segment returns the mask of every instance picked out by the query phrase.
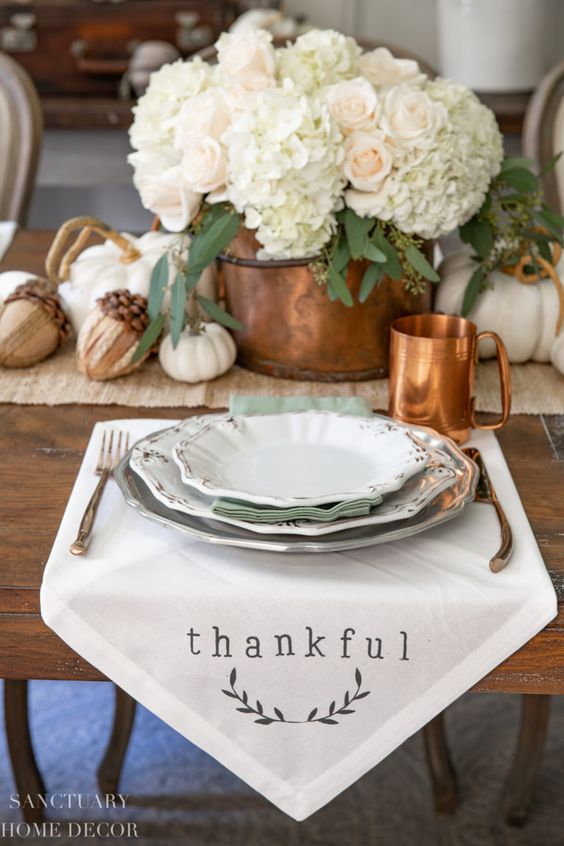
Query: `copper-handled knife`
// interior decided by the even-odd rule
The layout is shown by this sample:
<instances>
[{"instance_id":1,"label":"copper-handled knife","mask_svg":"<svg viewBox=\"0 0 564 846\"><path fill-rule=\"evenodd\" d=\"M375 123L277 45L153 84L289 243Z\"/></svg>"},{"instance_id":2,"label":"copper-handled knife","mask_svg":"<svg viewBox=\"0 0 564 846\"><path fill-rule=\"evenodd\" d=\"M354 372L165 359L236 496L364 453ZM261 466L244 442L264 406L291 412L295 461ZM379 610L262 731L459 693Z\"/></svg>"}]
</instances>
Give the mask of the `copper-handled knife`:
<instances>
[{"instance_id":1,"label":"copper-handled knife","mask_svg":"<svg viewBox=\"0 0 564 846\"><path fill-rule=\"evenodd\" d=\"M499 520L501 531L501 544L499 550L490 560L489 565L492 572L496 573L501 571L508 563L513 551L513 535L505 513L498 499L482 457L478 449L469 447L463 450L465 454L477 464L479 471L479 478L476 491L475 501L493 505L496 510Z\"/></svg>"}]
</instances>

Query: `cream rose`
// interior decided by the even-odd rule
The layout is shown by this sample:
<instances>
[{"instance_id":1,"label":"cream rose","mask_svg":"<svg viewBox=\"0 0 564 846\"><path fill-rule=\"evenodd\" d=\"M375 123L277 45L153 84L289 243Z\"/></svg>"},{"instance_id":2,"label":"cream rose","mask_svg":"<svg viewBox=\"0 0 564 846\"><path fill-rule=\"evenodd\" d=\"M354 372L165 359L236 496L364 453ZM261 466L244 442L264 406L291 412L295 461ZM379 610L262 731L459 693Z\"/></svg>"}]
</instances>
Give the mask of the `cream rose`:
<instances>
[{"instance_id":1,"label":"cream rose","mask_svg":"<svg viewBox=\"0 0 564 846\"><path fill-rule=\"evenodd\" d=\"M395 58L391 52L385 47L380 47L372 51L363 53L358 60L358 66L361 74L369 80L373 85L386 87L397 85L404 81L421 82L425 79L425 75L420 70L418 63L414 60Z\"/></svg>"},{"instance_id":2,"label":"cream rose","mask_svg":"<svg viewBox=\"0 0 564 846\"><path fill-rule=\"evenodd\" d=\"M243 33L223 33L217 43L218 64L221 75L227 80L244 76L248 74L259 74L273 79L276 68L276 61L274 49L271 44L272 38L271 34L261 30L253 32Z\"/></svg>"},{"instance_id":3,"label":"cream rose","mask_svg":"<svg viewBox=\"0 0 564 846\"><path fill-rule=\"evenodd\" d=\"M331 114L342 129L347 132L370 129L376 125L380 109L377 94L369 81L360 77L349 81L344 81L330 87L327 92L327 101Z\"/></svg>"},{"instance_id":4,"label":"cream rose","mask_svg":"<svg viewBox=\"0 0 564 846\"><path fill-rule=\"evenodd\" d=\"M231 121L231 115L223 92L217 88L210 88L205 92L192 97L185 102L181 109L176 122L175 137L175 147L182 151L196 137L204 137L209 136L219 140Z\"/></svg>"},{"instance_id":5,"label":"cream rose","mask_svg":"<svg viewBox=\"0 0 564 846\"><path fill-rule=\"evenodd\" d=\"M193 139L186 145L180 167L184 178L188 186L194 191L202 193L213 191L224 185L226 181L226 157L225 150L217 139L210 136Z\"/></svg>"},{"instance_id":6,"label":"cream rose","mask_svg":"<svg viewBox=\"0 0 564 846\"><path fill-rule=\"evenodd\" d=\"M379 130L375 130L369 133L364 131L357 131L350 134L345 141L345 155L342 167L344 175L353 186L362 191L374 192L379 190L382 182L391 171L393 162L392 150L385 137L384 133Z\"/></svg>"},{"instance_id":7,"label":"cream rose","mask_svg":"<svg viewBox=\"0 0 564 846\"><path fill-rule=\"evenodd\" d=\"M203 194L192 191L183 180L180 166L174 166L158 174L136 173L134 180L135 186L139 192L142 204L147 209L151 211L159 217L163 226L171 232L179 232L185 229L199 210Z\"/></svg>"},{"instance_id":8,"label":"cream rose","mask_svg":"<svg viewBox=\"0 0 564 846\"><path fill-rule=\"evenodd\" d=\"M275 78L260 72L250 71L227 81L224 88L231 107L235 110L245 106L245 100L275 85Z\"/></svg>"},{"instance_id":9,"label":"cream rose","mask_svg":"<svg viewBox=\"0 0 564 846\"><path fill-rule=\"evenodd\" d=\"M413 88L405 83L389 90L385 97L381 125L385 132L404 146L425 149L433 145L437 132L447 124L447 111L443 104L433 101L426 92Z\"/></svg>"}]
</instances>

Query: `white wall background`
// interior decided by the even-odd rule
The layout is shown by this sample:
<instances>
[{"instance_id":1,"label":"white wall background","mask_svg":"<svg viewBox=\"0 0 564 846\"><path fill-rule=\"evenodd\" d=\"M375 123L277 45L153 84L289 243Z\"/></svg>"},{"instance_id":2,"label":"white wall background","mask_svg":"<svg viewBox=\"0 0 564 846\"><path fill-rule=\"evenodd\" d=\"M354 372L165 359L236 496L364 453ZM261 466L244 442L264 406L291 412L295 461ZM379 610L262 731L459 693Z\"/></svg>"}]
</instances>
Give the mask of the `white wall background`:
<instances>
[{"instance_id":1,"label":"white wall background","mask_svg":"<svg viewBox=\"0 0 564 846\"><path fill-rule=\"evenodd\" d=\"M97 215L117 228L142 231L150 221L150 215L143 210L131 183L131 171L126 162L128 147L127 133L114 130L101 130L96 132L46 132L37 189L32 206L29 224L35 228L56 227L69 217L87 213ZM436 9L438 0L286 0L290 14L305 14L310 22L321 27L331 27L363 38L389 42L413 51L440 70L436 30ZM547 1L552 4L552 36L546 43L546 68L564 57L564 0L530 0L539 3Z\"/></svg>"},{"instance_id":2,"label":"white wall background","mask_svg":"<svg viewBox=\"0 0 564 846\"><path fill-rule=\"evenodd\" d=\"M368 39L387 41L409 49L419 54L439 70L439 63L436 24L438 0L287 0L287 8L291 14L305 14L313 24L335 28L347 33ZM564 57L564 0L530 0L536 4L547 3L552 22L551 35L546 46L547 67ZM491 2L496 0L459 0L460 4Z\"/></svg>"}]
</instances>

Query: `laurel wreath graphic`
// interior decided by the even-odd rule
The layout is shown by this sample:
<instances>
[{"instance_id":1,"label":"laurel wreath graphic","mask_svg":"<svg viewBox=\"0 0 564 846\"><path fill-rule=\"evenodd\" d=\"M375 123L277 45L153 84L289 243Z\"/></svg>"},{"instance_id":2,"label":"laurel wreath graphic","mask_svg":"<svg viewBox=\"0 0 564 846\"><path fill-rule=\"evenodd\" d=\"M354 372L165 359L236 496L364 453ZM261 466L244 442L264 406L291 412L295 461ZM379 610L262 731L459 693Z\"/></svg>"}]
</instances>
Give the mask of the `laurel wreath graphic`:
<instances>
[{"instance_id":1,"label":"laurel wreath graphic","mask_svg":"<svg viewBox=\"0 0 564 846\"><path fill-rule=\"evenodd\" d=\"M222 689L222 694L241 703L241 707L235 708L239 712L245 714L253 714L256 718L254 722L261 725L270 725L276 723L298 724L313 723L321 723L325 725L335 725L340 724L336 717L354 714L356 709L349 707L355 702L368 696L371 691L367 690L362 691L362 675L357 667L355 671L356 691L346 691L343 698L343 704L337 709L336 699L332 701L327 709L320 714L317 707L310 712L306 719L297 720L287 719L281 710L277 707L272 707L273 715L266 713L260 700L256 699L256 706L252 705L247 693L244 689L239 693L235 686L237 679L237 670L233 668L229 676L230 689Z\"/></svg>"}]
</instances>

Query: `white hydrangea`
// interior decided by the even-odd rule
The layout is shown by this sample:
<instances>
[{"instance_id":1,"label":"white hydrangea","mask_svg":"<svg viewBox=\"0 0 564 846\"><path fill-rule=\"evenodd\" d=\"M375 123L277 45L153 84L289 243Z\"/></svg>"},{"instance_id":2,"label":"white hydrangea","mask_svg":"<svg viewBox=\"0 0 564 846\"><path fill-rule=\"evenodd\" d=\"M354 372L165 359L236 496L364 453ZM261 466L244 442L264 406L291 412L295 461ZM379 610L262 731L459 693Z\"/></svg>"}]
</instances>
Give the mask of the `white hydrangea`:
<instances>
[{"instance_id":1,"label":"white hydrangea","mask_svg":"<svg viewBox=\"0 0 564 846\"><path fill-rule=\"evenodd\" d=\"M390 117L384 110L383 125L390 132L394 129L394 164L391 172L378 191L370 192L349 189L345 195L345 202L360 215L374 217L391 222L404 232L417 234L424 238L434 238L452 231L472 217L483 203L491 180L499 171L503 155L502 138L492 112L468 89L443 79L426 82L418 97L415 112L410 98L408 110L404 110L393 88L387 96L396 113ZM418 136L416 120L428 130ZM414 97L406 91L405 99Z\"/></svg>"},{"instance_id":2,"label":"white hydrangea","mask_svg":"<svg viewBox=\"0 0 564 846\"><path fill-rule=\"evenodd\" d=\"M305 258L319 253L336 229L335 213L345 202L359 214L391 222L404 232L430 239L454 230L478 210L503 157L502 140L493 115L467 88L439 79L430 82L414 60L398 60L384 47L364 54L354 39L331 30L312 30L282 49L274 49L269 33L224 34L217 43L219 64L214 68L199 58L168 64L152 75L149 87L136 106L130 136L135 151L129 158L141 199L173 232L186 228L203 202L231 201L262 245L258 258Z\"/></svg>"},{"instance_id":3,"label":"white hydrangea","mask_svg":"<svg viewBox=\"0 0 564 846\"><path fill-rule=\"evenodd\" d=\"M332 30L311 30L298 38L295 43L278 50L278 78L290 78L300 90L306 93L317 93L320 88L358 76L358 61L362 51L360 47L354 39Z\"/></svg>"},{"instance_id":4,"label":"white hydrangea","mask_svg":"<svg viewBox=\"0 0 564 846\"><path fill-rule=\"evenodd\" d=\"M179 60L173 63L163 65L160 69L152 74L148 88L133 109L134 120L129 132L131 144L136 150L143 150L150 147L172 147L175 133L176 120L182 106L187 99L202 92L212 84L214 73L212 67L198 56L188 61Z\"/></svg>"},{"instance_id":5,"label":"white hydrangea","mask_svg":"<svg viewBox=\"0 0 564 846\"><path fill-rule=\"evenodd\" d=\"M257 256L262 259L310 257L318 253L337 227L334 212L341 207L344 182L339 169L343 154L342 136L325 103L320 99L306 97L298 91L289 79L280 87L269 89L257 95L252 106L239 113L222 138L228 150L227 181L227 196L239 212L244 214L246 227L257 230L257 237L263 248Z\"/></svg>"}]
</instances>

